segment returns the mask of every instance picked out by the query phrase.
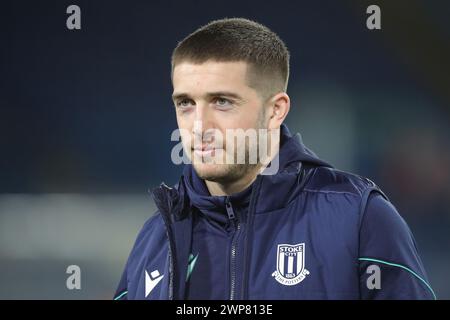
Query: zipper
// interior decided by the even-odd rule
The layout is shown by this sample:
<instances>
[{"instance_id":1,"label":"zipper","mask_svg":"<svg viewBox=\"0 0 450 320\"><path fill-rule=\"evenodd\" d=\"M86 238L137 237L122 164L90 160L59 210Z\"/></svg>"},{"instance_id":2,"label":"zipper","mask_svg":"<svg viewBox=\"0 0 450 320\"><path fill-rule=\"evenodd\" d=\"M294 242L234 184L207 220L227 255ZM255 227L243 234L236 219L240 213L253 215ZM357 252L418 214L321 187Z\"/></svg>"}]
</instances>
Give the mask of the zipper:
<instances>
[{"instance_id":1,"label":"zipper","mask_svg":"<svg viewBox=\"0 0 450 320\"><path fill-rule=\"evenodd\" d=\"M237 221L232 205L228 197L227 196L225 204L229 220L233 225L236 230L232 238L231 254L230 259L230 267L231 271L230 280L230 300L235 300L236 282L236 263L237 243L237 239L238 239L237 235L241 228L241 225L239 221Z\"/></svg>"}]
</instances>

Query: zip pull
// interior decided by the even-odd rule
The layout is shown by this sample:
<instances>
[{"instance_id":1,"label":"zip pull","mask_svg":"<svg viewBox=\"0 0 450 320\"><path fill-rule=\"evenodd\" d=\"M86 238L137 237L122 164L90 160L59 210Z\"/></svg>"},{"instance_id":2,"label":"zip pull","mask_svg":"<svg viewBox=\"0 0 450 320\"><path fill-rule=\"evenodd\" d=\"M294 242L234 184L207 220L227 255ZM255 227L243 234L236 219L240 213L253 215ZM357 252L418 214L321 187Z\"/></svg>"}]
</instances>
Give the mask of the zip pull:
<instances>
[{"instance_id":1,"label":"zip pull","mask_svg":"<svg viewBox=\"0 0 450 320\"><path fill-rule=\"evenodd\" d=\"M235 214L231 203L228 196L226 199L226 203L225 203L228 216L230 220L235 220Z\"/></svg>"}]
</instances>

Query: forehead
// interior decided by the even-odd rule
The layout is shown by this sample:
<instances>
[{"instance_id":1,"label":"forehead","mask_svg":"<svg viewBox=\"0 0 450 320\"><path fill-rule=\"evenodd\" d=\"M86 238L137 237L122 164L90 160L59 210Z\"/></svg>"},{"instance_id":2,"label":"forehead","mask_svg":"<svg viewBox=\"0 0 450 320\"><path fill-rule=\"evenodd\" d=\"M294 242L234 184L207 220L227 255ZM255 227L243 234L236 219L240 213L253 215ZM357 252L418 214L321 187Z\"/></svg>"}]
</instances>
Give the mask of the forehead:
<instances>
[{"instance_id":1,"label":"forehead","mask_svg":"<svg viewBox=\"0 0 450 320\"><path fill-rule=\"evenodd\" d=\"M206 61L206 62L199 64L188 62L183 62L175 66L173 73L173 84L174 88L181 89L180 86L187 89L195 87L206 87L225 86L229 88L241 86L247 86L246 80L247 70L247 63L242 61L232 62L228 62Z\"/></svg>"}]
</instances>

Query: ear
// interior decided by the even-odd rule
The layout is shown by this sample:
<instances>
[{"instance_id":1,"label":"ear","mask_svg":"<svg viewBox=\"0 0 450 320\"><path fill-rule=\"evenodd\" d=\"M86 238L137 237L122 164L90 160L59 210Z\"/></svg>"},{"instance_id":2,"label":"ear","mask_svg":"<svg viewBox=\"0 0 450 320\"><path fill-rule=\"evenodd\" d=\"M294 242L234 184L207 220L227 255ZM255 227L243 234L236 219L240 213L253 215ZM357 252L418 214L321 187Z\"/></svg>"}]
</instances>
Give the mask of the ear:
<instances>
[{"instance_id":1,"label":"ear","mask_svg":"<svg viewBox=\"0 0 450 320\"><path fill-rule=\"evenodd\" d=\"M290 109L290 99L286 92L280 92L272 97L269 102L269 124L268 129L279 129L281 125L286 117Z\"/></svg>"}]
</instances>

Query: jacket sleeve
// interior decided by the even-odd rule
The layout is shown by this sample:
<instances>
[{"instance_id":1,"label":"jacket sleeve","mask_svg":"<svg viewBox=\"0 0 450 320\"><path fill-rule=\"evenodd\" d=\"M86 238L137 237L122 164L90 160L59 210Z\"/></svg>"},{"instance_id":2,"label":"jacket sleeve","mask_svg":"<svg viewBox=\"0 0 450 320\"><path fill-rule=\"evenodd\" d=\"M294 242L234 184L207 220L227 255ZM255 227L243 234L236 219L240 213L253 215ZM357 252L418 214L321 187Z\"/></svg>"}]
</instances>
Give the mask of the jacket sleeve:
<instances>
[{"instance_id":1,"label":"jacket sleeve","mask_svg":"<svg viewBox=\"0 0 450 320\"><path fill-rule=\"evenodd\" d=\"M135 256L140 254L139 246L141 245L146 235L151 234L154 223L159 215L159 213L157 210L145 223L139 232L133 245L125 266L125 267L114 295L114 300L130 300L134 299L134 295L128 292L129 275L129 270L133 264L134 258ZM132 297L129 299L130 295Z\"/></svg>"},{"instance_id":2,"label":"jacket sleeve","mask_svg":"<svg viewBox=\"0 0 450 320\"><path fill-rule=\"evenodd\" d=\"M146 222L146 223L139 233L137 237L129 255L123 272L118 285L116 291L114 295L114 300L129 300L128 297L128 271L131 259L133 258L133 255L135 251L136 246L137 246L142 238L144 232L143 231L148 224L148 222Z\"/></svg>"},{"instance_id":3,"label":"jacket sleeve","mask_svg":"<svg viewBox=\"0 0 450 320\"><path fill-rule=\"evenodd\" d=\"M114 300L129 300L127 299L128 287L128 283L127 268L126 266L124 271L125 272L123 272L117 288L114 296Z\"/></svg>"},{"instance_id":4,"label":"jacket sleeve","mask_svg":"<svg viewBox=\"0 0 450 320\"><path fill-rule=\"evenodd\" d=\"M363 215L361 219L359 257L360 291L361 299L437 299L429 283L412 234L408 226L392 204L379 191L373 191L368 194L365 208L362 208Z\"/></svg>"},{"instance_id":5,"label":"jacket sleeve","mask_svg":"<svg viewBox=\"0 0 450 320\"><path fill-rule=\"evenodd\" d=\"M139 242L142 237L143 233L143 231L148 223L149 222L147 222L139 233L137 237L126 262L125 267L114 295L114 300L129 300L128 297L128 272L130 261L132 258L135 251L136 246Z\"/></svg>"}]
</instances>

